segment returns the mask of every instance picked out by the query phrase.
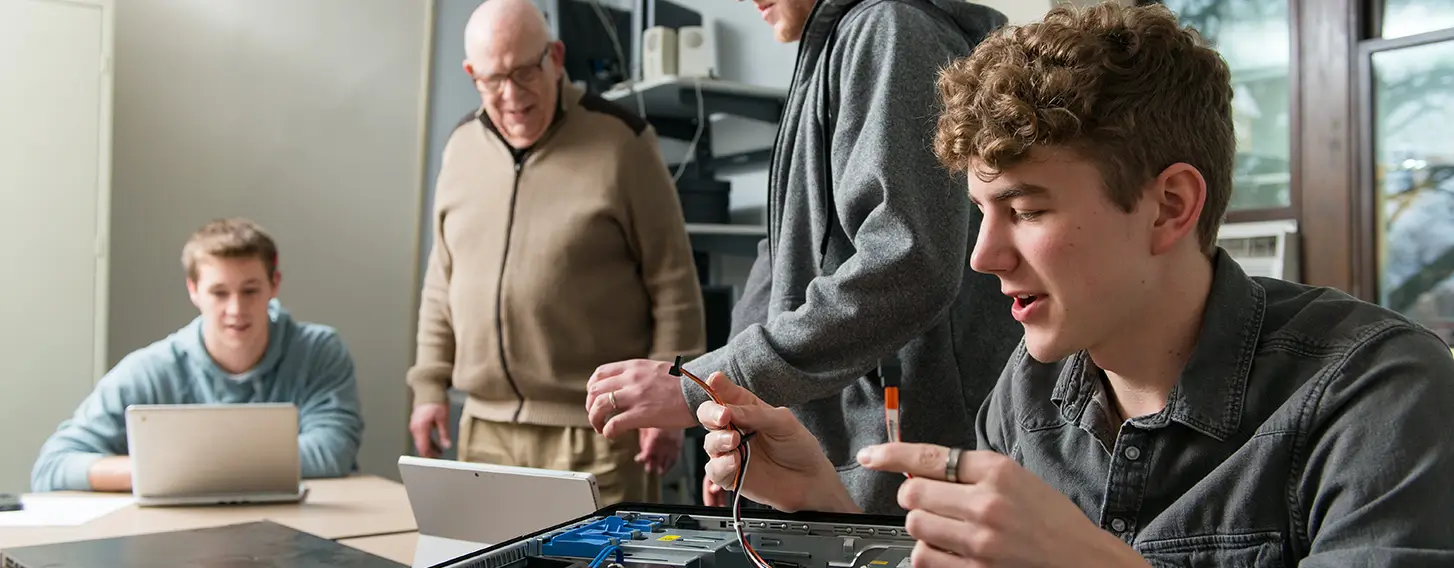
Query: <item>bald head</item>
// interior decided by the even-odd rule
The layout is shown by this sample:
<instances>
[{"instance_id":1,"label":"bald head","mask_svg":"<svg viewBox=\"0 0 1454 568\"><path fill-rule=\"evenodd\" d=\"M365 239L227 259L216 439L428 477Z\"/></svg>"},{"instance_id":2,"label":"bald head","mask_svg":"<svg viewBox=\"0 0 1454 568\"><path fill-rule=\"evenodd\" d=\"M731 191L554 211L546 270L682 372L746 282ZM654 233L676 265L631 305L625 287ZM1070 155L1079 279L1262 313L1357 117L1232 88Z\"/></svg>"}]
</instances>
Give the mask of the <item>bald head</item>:
<instances>
[{"instance_id":1,"label":"bald head","mask_svg":"<svg viewBox=\"0 0 1454 568\"><path fill-rule=\"evenodd\" d=\"M483 59L494 53L524 45L541 46L550 40L547 23L544 14L529 0L486 0L472 14L465 28L465 45L466 57L470 59Z\"/></svg>"},{"instance_id":2,"label":"bald head","mask_svg":"<svg viewBox=\"0 0 1454 568\"><path fill-rule=\"evenodd\" d=\"M544 14L529 0L485 0L473 13L466 26L464 71L471 77L481 95L483 109L507 143L516 148L529 147L541 138L553 122L559 100L560 84L564 76L564 45L550 39Z\"/></svg>"}]
</instances>

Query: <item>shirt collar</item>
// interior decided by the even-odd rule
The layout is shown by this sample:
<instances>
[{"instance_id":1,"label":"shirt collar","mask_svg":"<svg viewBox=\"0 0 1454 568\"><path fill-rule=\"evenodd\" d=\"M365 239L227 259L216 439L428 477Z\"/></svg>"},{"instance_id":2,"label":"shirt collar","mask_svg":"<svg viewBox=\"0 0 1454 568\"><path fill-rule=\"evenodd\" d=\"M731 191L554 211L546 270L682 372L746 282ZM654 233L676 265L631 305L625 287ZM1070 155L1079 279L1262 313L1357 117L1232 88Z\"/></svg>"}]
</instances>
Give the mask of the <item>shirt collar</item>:
<instances>
[{"instance_id":1,"label":"shirt collar","mask_svg":"<svg viewBox=\"0 0 1454 568\"><path fill-rule=\"evenodd\" d=\"M580 104L580 100L585 94L584 90L572 83L563 75L560 81L556 105L551 123L547 129L547 133L535 145L539 145L556 129L565 118L567 113ZM534 145L530 148L513 148L506 143L496 127L485 111L485 107L481 105L474 112L475 119L479 121L487 131L495 135L500 142L515 153L518 160L520 153L527 152L533 149Z\"/></svg>"},{"instance_id":2,"label":"shirt collar","mask_svg":"<svg viewBox=\"0 0 1454 568\"><path fill-rule=\"evenodd\" d=\"M1240 427L1247 384L1260 335L1266 305L1265 290L1247 275L1226 251L1219 248L1213 260L1213 280L1206 304L1196 346L1177 383L1170 392L1166 408L1158 414L1132 420L1138 425L1151 428L1164 426L1169 421L1175 421L1221 441L1228 439ZM1076 422L1095 394L1103 389L1089 356L1083 351L1073 355L1062 368L1051 398L1067 421Z\"/></svg>"}]
</instances>

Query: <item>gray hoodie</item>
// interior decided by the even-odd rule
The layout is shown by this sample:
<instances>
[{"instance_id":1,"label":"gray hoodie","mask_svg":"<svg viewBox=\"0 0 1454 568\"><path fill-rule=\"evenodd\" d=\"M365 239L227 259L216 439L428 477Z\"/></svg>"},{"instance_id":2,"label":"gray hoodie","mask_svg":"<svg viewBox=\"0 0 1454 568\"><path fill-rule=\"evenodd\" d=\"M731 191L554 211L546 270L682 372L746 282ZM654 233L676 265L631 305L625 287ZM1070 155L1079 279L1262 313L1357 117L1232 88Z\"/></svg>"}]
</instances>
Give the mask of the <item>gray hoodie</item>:
<instances>
[{"instance_id":1,"label":"gray hoodie","mask_svg":"<svg viewBox=\"0 0 1454 568\"><path fill-rule=\"evenodd\" d=\"M857 503L871 513L902 513L894 495L903 476L860 470L854 457L859 448L886 441L882 384L867 376L875 368L900 381L903 440L974 448L973 418L1022 334L994 277L972 272L966 260L981 220L968 200L965 179L947 174L933 155L932 144L940 102L935 85L938 71L950 61L967 56L975 44L1007 18L992 9L956 0L818 0L800 41L795 72L770 166L768 231L735 312L729 344L686 364L699 377L719 370L772 405L789 406L819 441ZM703 391L685 379L682 388L692 410L708 399Z\"/></svg>"}]
</instances>

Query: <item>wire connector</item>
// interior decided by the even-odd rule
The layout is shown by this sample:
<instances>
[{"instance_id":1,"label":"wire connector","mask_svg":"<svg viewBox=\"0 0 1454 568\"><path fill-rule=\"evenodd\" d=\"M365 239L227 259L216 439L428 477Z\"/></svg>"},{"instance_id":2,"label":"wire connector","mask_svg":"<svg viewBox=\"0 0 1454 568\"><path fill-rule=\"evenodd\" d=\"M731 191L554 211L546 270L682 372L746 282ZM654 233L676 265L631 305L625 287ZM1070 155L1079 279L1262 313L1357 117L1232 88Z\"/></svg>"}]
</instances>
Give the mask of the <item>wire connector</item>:
<instances>
[{"instance_id":1,"label":"wire connector","mask_svg":"<svg viewBox=\"0 0 1454 568\"><path fill-rule=\"evenodd\" d=\"M899 389L899 378L882 372L881 368L875 367L866 375L869 379L879 383L882 387L884 396L886 433L888 442L895 443L902 441L901 428ZM905 473L906 477L912 478L912 475Z\"/></svg>"}]
</instances>

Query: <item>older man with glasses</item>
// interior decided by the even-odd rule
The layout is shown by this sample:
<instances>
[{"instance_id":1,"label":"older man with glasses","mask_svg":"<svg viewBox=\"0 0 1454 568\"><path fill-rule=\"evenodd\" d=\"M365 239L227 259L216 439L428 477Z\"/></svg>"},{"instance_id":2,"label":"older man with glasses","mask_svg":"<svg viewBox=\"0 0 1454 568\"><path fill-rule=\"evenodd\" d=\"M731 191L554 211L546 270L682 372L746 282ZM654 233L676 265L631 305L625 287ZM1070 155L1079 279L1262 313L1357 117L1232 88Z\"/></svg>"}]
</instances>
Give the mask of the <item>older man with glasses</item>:
<instances>
[{"instance_id":1,"label":"older man with glasses","mask_svg":"<svg viewBox=\"0 0 1454 568\"><path fill-rule=\"evenodd\" d=\"M568 83L563 74L564 45L551 39L542 13L527 0L487 0L466 24L464 69L480 92L482 105L458 125L446 144L435 190L432 243L419 315L417 360L406 377L415 397L410 429L420 456L435 457L451 446L446 389L453 387L469 394L459 424L459 460L589 472L597 476L603 503L659 500L660 478L680 454L683 431L648 429L638 435L610 440L592 431L584 406L587 378L602 363L632 358L667 359L706 350L702 300L682 212L671 176L659 154L656 134L644 119Z\"/></svg>"}]
</instances>

